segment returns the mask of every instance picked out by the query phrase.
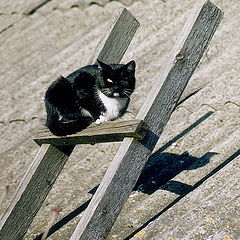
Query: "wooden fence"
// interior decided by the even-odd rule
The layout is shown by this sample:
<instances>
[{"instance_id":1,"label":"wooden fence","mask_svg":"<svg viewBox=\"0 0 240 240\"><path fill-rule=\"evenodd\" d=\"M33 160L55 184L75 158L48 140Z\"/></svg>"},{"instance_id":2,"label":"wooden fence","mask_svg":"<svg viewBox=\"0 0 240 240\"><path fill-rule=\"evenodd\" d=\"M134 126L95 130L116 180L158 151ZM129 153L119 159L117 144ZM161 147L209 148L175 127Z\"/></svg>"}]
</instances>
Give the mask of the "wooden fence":
<instances>
[{"instance_id":1,"label":"wooden fence","mask_svg":"<svg viewBox=\"0 0 240 240\"><path fill-rule=\"evenodd\" d=\"M41 130L39 134L34 140L41 146L39 151L25 175L17 190L9 207L0 222L0 239L13 240L22 239L49 192L76 144L82 144L117 141L123 141L115 157L111 163L88 207L83 214L70 240L105 239L108 235L125 202L128 198L145 164L152 152L181 95L198 64L214 33L222 18L223 14L216 6L209 1L201 0L196 4L172 50L165 62L166 64L159 75L148 97L137 116L136 120L117 122L108 122L101 125L92 125L80 133L65 137L57 137L52 135L45 129ZM108 63L119 63L130 43L138 27L139 23L130 12L122 8L114 17L110 23L107 31L98 44L88 64L96 63L97 58Z\"/></svg>"}]
</instances>

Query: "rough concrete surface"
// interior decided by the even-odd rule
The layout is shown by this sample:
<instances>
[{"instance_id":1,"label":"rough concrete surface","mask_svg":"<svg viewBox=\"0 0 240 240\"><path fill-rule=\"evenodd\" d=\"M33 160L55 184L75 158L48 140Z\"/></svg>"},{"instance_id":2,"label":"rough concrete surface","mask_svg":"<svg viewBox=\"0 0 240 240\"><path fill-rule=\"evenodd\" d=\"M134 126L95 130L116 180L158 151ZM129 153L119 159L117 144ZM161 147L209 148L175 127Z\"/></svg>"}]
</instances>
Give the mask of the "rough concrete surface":
<instances>
[{"instance_id":1,"label":"rough concrete surface","mask_svg":"<svg viewBox=\"0 0 240 240\"><path fill-rule=\"evenodd\" d=\"M240 239L239 189L240 109L240 81L239 77L240 63L239 0L213 0L214 3L224 11L224 17L206 53L183 94L182 101L174 112L162 135L137 184L119 217L108 239L155 239L160 240L197 239L201 240ZM131 102L130 111L137 113L164 65L164 60L172 47L195 2L194 0L151 0L94 1L86 0L59 0L17 1L12 0L0 2L0 106L0 170L0 196L4 196L5 188L9 189L1 204L0 214L4 213L17 187L39 148L32 140L33 135L42 126L45 114L42 98L49 84L61 74L65 76L76 69L86 64L115 10L122 6L127 7L140 22L141 26L121 62L126 62L133 59L137 62L137 87ZM63 208L58 220L70 214L90 199L92 195L89 191L98 186L120 143L77 146L33 222L24 239L29 240L43 232L50 217L50 210L57 206ZM81 213L48 238L54 240L69 239L81 215Z\"/></svg>"},{"instance_id":2,"label":"rough concrete surface","mask_svg":"<svg viewBox=\"0 0 240 240\"><path fill-rule=\"evenodd\" d=\"M239 157L237 157L213 176L211 177L190 194L182 199L176 204L165 212L154 221L148 224L148 226L141 231L142 234L135 235L132 239L139 239L138 235L142 235L141 239L151 239L155 240L162 239L190 239L194 240L201 239L211 239L215 240L222 239L236 239L239 234L239 220L235 216L240 214L240 210L233 211L234 205L237 206L239 199L239 178L235 178L229 181L230 176L237 176L239 173Z\"/></svg>"}]
</instances>

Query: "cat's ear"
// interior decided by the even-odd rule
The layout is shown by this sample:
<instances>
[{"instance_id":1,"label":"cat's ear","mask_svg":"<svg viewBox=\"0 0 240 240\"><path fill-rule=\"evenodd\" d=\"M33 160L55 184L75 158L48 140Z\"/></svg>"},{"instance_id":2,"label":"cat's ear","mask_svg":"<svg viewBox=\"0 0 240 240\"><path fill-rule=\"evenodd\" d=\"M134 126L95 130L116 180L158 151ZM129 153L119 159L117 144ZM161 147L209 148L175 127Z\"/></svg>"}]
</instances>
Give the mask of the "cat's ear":
<instances>
[{"instance_id":1,"label":"cat's ear","mask_svg":"<svg viewBox=\"0 0 240 240\"><path fill-rule=\"evenodd\" d=\"M129 72L135 72L135 69L136 65L135 61L130 61L130 62L126 64L126 67Z\"/></svg>"},{"instance_id":2,"label":"cat's ear","mask_svg":"<svg viewBox=\"0 0 240 240\"><path fill-rule=\"evenodd\" d=\"M108 64L104 63L98 59L97 60L97 61L100 67L106 70L112 71L111 70L111 68Z\"/></svg>"},{"instance_id":3,"label":"cat's ear","mask_svg":"<svg viewBox=\"0 0 240 240\"><path fill-rule=\"evenodd\" d=\"M61 74L57 79L57 81L66 80L68 79L64 78Z\"/></svg>"}]
</instances>

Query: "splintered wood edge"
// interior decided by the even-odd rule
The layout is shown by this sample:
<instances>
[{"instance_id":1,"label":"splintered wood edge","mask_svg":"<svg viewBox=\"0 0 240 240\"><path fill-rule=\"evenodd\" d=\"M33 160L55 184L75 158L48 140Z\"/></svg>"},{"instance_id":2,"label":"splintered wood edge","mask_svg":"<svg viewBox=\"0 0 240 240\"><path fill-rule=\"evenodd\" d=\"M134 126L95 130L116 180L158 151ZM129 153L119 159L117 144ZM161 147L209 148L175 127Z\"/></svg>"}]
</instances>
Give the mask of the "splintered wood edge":
<instances>
[{"instance_id":1,"label":"splintered wood edge","mask_svg":"<svg viewBox=\"0 0 240 240\"><path fill-rule=\"evenodd\" d=\"M39 145L46 144L50 144L54 146L59 146L81 144L91 144L105 142L111 142L122 141L126 137L130 137L139 140L143 139L147 132L148 128L147 124L141 120L128 120L126 121L112 121L103 123L99 125L94 124L94 123L85 129L75 134L64 136L55 136L46 128L41 129L33 140Z\"/></svg>"}]
</instances>

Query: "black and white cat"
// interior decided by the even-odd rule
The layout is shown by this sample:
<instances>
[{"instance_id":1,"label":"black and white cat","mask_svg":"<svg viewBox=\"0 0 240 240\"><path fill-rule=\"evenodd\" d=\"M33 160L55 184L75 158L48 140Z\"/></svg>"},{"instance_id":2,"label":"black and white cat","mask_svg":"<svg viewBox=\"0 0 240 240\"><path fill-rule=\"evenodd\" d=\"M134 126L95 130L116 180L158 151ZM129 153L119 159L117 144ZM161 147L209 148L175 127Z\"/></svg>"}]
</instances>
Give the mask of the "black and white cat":
<instances>
[{"instance_id":1,"label":"black and white cat","mask_svg":"<svg viewBox=\"0 0 240 240\"><path fill-rule=\"evenodd\" d=\"M131 61L126 64L106 64L98 60L98 65L90 65L77 70L65 78L61 76L57 80L53 82L47 90L44 98L47 115L46 125L53 134L61 136L75 133L85 128L92 122L99 124L105 121L109 121L114 120L122 116L126 111L130 100L130 96L133 92L135 88L135 62Z\"/></svg>"}]
</instances>

